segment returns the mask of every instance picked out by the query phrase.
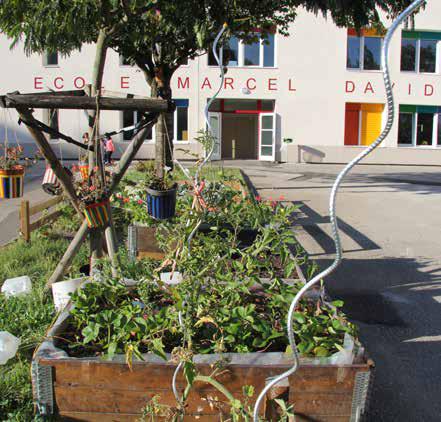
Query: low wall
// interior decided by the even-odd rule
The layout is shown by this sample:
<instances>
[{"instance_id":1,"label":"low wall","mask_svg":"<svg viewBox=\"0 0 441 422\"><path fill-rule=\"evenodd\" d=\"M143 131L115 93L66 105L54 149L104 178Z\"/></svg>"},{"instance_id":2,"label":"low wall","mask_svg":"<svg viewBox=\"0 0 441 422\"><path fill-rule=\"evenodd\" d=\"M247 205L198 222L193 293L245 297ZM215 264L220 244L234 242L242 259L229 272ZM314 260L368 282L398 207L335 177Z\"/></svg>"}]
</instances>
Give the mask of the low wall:
<instances>
[{"instance_id":1,"label":"low wall","mask_svg":"<svg viewBox=\"0 0 441 422\"><path fill-rule=\"evenodd\" d=\"M362 161L367 164L402 165L426 165L437 166L441 165L441 148L437 149L431 148L423 148L383 147L379 147ZM296 163L347 163L362 151L366 147L336 146L316 146L312 147L304 145L289 145L285 154L287 162Z\"/></svg>"}]
</instances>

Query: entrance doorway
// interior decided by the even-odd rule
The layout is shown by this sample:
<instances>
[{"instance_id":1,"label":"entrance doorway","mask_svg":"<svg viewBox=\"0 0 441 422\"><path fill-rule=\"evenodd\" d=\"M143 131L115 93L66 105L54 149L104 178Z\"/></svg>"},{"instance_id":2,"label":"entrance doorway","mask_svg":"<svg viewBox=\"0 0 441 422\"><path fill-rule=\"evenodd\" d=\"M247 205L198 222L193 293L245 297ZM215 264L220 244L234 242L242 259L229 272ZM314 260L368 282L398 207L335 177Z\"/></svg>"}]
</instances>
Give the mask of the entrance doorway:
<instances>
[{"instance_id":1,"label":"entrance doorway","mask_svg":"<svg viewBox=\"0 0 441 422\"><path fill-rule=\"evenodd\" d=\"M274 161L275 157L275 144L276 122L274 110L275 106L275 100L233 99L216 99L211 105L209 111L209 117L213 135L216 139L214 150L212 156L212 160L227 159L256 159L270 161Z\"/></svg>"},{"instance_id":2,"label":"entrance doorway","mask_svg":"<svg viewBox=\"0 0 441 422\"><path fill-rule=\"evenodd\" d=\"M257 151L258 141L258 116L251 114L228 114L224 113L222 117L222 148L221 153L222 159L257 159L258 157Z\"/></svg>"}]
</instances>

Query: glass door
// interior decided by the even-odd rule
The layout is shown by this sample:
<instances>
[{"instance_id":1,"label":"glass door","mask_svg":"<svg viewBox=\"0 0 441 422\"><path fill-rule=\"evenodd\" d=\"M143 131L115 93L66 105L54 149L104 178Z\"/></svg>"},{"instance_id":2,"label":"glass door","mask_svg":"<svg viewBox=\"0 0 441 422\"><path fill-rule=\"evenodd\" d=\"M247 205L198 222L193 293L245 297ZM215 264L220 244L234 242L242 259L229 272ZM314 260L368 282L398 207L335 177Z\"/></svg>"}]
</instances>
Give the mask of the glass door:
<instances>
[{"instance_id":1,"label":"glass door","mask_svg":"<svg viewBox=\"0 0 441 422\"><path fill-rule=\"evenodd\" d=\"M212 156L211 155L211 160L221 160L221 113L215 112L209 112L209 119L212 130L212 134L215 139L215 143Z\"/></svg>"},{"instance_id":2,"label":"glass door","mask_svg":"<svg viewBox=\"0 0 441 422\"><path fill-rule=\"evenodd\" d=\"M259 116L259 160L266 161L275 161L275 113L261 113Z\"/></svg>"},{"instance_id":3,"label":"glass door","mask_svg":"<svg viewBox=\"0 0 441 422\"><path fill-rule=\"evenodd\" d=\"M417 129L417 133L416 142L417 146L432 146L433 127L434 113L418 113Z\"/></svg>"}]
</instances>

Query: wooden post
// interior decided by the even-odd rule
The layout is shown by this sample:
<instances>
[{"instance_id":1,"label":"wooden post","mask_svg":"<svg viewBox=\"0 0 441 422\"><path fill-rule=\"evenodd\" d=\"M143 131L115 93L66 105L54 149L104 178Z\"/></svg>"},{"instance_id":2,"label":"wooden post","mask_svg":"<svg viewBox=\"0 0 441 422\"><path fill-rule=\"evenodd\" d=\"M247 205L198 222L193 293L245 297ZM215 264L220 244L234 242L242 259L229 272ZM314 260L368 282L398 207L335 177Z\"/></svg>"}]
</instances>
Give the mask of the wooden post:
<instances>
[{"instance_id":1,"label":"wooden post","mask_svg":"<svg viewBox=\"0 0 441 422\"><path fill-rule=\"evenodd\" d=\"M60 280L70 265L73 259L79 250L85 239L87 235L88 231L88 225L85 219L77 232L74 238L68 247L64 255L58 264L55 270L49 279L46 284L46 289L50 288L52 284Z\"/></svg>"},{"instance_id":2,"label":"wooden post","mask_svg":"<svg viewBox=\"0 0 441 422\"><path fill-rule=\"evenodd\" d=\"M20 230L21 234L26 242L30 242L30 222L29 205L29 201L27 200L22 200L21 202L20 219Z\"/></svg>"}]
</instances>

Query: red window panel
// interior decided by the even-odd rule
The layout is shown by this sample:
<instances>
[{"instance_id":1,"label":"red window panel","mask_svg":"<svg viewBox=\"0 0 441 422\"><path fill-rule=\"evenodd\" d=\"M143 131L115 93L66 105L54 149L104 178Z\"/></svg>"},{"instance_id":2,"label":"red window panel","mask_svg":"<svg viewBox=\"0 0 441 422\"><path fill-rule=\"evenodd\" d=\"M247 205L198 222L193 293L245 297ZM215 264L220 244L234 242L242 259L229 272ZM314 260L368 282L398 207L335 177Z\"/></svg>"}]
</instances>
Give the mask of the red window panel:
<instances>
[{"instance_id":1,"label":"red window panel","mask_svg":"<svg viewBox=\"0 0 441 422\"><path fill-rule=\"evenodd\" d=\"M345 128L344 145L359 145L359 115L361 107L360 103L347 103L345 113Z\"/></svg>"}]
</instances>

